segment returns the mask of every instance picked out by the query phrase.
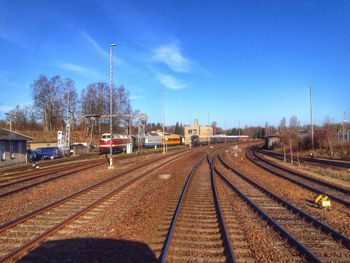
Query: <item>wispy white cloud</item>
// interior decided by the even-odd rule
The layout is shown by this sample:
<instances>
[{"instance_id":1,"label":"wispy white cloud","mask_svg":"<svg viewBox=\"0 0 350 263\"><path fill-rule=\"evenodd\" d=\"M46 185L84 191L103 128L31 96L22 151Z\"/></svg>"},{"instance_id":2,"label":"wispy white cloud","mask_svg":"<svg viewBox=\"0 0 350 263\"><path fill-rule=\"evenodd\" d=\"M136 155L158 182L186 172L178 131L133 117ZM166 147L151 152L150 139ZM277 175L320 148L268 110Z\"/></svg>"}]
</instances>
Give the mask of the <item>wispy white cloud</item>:
<instances>
[{"instance_id":1,"label":"wispy white cloud","mask_svg":"<svg viewBox=\"0 0 350 263\"><path fill-rule=\"evenodd\" d=\"M95 51L97 53L103 57L106 58L110 57L109 56L109 54L107 50L102 48L94 38L84 31L80 31L80 33L82 37Z\"/></svg>"},{"instance_id":2,"label":"wispy white cloud","mask_svg":"<svg viewBox=\"0 0 350 263\"><path fill-rule=\"evenodd\" d=\"M14 88L25 88L29 87L29 83L19 82L18 81L14 73L11 72L3 69L0 69L0 89L1 91L2 87L6 87L7 89Z\"/></svg>"},{"instance_id":3,"label":"wispy white cloud","mask_svg":"<svg viewBox=\"0 0 350 263\"><path fill-rule=\"evenodd\" d=\"M166 64L168 67L174 71L179 72L184 72L189 73L192 69L191 62L189 59L185 58L181 51L177 43L170 43L172 44L168 44L162 45L152 50L152 60L162 63Z\"/></svg>"},{"instance_id":4,"label":"wispy white cloud","mask_svg":"<svg viewBox=\"0 0 350 263\"><path fill-rule=\"evenodd\" d=\"M94 70L84 67L75 64L69 63L63 63L58 66L61 68L68 71L80 74L87 77L101 79L106 79L106 76Z\"/></svg>"},{"instance_id":5,"label":"wispy white cloud","mask_svg":"<svg viewBox=\"0 0 350 263\"><path fill-rule=\"evenodd\" d=\"M10 72L6 70L0 69L0 79L7 79L9 77L11 73Z\"/></svg>"},{"instance_id":6,"label":"wispy white cloud","mask_svg":"<svg viewBox=\"0 0 350 263\"><path fill-rule=\"evenodd\" d=\"M165 87L172 90L178 90L182 89L186 87L186 83L182 82L184 81L179 80L171 75L156 72L156 77L159 82Z\"/></svg>"},{"instance_id":7,"label":"wispy white cloud","mask_svg":"<svg viewBox=\"0 0 350 263\"><path fill-rule=\"evenodd\" d=\"M143 98L143 96L137 96L136 95L128 97L131 99L129 100L138 100Z\"/></svg>"},{"instance_id":8,"label":"wispy white cloud","mask_svg":"<svg viewBox=\"0 0 350 263\"><path fill-rule=\"evenodd\" d=\"M85 43L89 43L87 44L92 48L93 52L94 52L103 58L107 60L108 59L109 61L109 46L108 46L104 48L90 35L86 32L82 30L78 30L78 31L81 36L81 37ZM127 62L118 56L117 57L114 53L113 55L113 60L116 64L118 66L123 66L127 65Z\"/></svg>"}]
</instances>

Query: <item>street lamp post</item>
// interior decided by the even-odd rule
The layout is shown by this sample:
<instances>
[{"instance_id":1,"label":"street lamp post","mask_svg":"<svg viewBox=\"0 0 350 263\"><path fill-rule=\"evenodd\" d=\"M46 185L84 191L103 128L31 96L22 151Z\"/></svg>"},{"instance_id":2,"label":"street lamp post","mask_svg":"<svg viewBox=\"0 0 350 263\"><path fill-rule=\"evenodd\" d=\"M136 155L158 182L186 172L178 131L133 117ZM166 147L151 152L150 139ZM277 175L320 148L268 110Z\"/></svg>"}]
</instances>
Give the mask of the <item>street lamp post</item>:
<instances>
[{"instance_id":1,"label":"street lamp post","mask_svg":"<svg viewBox=\"0 0 350 263\"><path fill-rule=\"evenodd\" d=\"M110 102L109 100L110 106L110 154L109 169L113 168L113 158L112 141L112 109L113 111L112 104L112 96L113 74L113 53L112 49L117 45L113 43L113 44L110 45Z\"/></svg>"}]
</instances>

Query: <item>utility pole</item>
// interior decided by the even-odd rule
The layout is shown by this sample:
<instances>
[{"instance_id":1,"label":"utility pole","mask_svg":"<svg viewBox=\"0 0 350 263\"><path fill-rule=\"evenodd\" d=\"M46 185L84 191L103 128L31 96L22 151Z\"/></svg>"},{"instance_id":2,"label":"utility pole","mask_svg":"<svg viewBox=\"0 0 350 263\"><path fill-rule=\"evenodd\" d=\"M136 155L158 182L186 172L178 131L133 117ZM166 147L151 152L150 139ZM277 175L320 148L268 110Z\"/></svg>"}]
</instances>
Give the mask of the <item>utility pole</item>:
<instances>
[{"instance_id":1,"label":"utility pole","mask_svg":"<svg viewBox=\"0 0 350 263\"><path fill-rule=\"evenodd\" d=\"M189 125L191 126L192 125L191 112L191 104L189 107L189 113L190 121Z\"/></svg>"},{"instance_id":2,"label":"utility pole","mask_svg":"<svg viewBox=\"0 0 350 263\"><path fill-rule=\"evenodd\" d=\"M343 141L345 141L345 137L346 133L345 128L346 119L346 115L344 111L343 125Z\"/></svg>"},{"instance_id":3,"label":"utility pole","mask_svg":"<svg viewBox=\"0 0 350 263\"><path fill-rule=\"evenodd\" d=\"M11 132L12 130L12 113L5 113L5 115L9 116L10 130Z\"/></svg>"},{"instance_id":4,"label":"utility pole","mask_svg":"<svg viewBox=\"0 0 350 263\"><path fill-rule=\"evenodd\" d=\"M166 141L165 138L166 140L165 133L165 108L164 103L165 105L164 100L164 90L162 90L162 106L163 122L163 128L162 126L163 130L163 150L162 154L165 154L165 145Z\"/></svg>"},{"instance_id":5,"label":"utility pole","mask_svg":"<svg viewBox=\"0 0 350 263\"><path fill-rule=\"evenodd\" d=\"M207 130L208 136L208 145L210 148L210 133L209 135L210 127L210 113L208 113L208 126Z\"/></svg>"},{"instance_id":6,"label":"utility pole","mask_svg":"<svg viewBox=\"0 0 350 263\"><path fill-rule=\"evenodd\" d=\"M239 136L241 135L240 132L240 121L240 119L238 124L239 124L238 126Z\"/></svg>"},{"instance_id":7,"label":"utility pole","mask_svg":"<svg viewBox=\"0 0 350 263\"><path fill-rule=\"evenodd\" d=\"M311 130L312 146L312 152L314 155L314 131L313 122L312 107L312 89L311 85L309 85L310 93L309 92L310 96L310 112L311 126Z\"/></svg>"},{"instance_id":8,"label":"utility pole","mask_svg":"<svg viewBox=\"0 0 350 263\"><path fill-rule=\"evenodd\" d=\"M112 94L113 76L113 53L112 49L117 45L115 44L111 44L110 47L110 95L110 102L109 100L110 106L109 104L110 108L110 156L109 167L107 168L112 169L113 167L113 158L112 141L112 113L113 115L112 109L113 111L112 104Z\"/></svg>"},{"instance_id":9,"label":"utility pole","mask_svg":"<svg viewBox=\"0 0 350 263\"><path fill-rule=\"evenodd\" d=\"M227 134L226 125L226 118L225 121L225 145L226 143L226 138Z\"/></svg>"}]
</instances>

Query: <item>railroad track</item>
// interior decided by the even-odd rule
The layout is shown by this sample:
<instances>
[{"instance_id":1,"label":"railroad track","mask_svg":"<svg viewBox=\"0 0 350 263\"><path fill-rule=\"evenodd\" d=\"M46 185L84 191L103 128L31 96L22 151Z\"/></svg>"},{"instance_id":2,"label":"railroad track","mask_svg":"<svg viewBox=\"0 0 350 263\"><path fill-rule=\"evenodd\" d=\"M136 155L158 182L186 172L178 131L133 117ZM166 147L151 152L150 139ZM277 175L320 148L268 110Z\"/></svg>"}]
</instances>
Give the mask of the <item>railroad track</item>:
<instances>
[{"instance_id":1,"label":"railroad track","mask_svg":"<svg viewBox=\"0 0 350 263\"><path fill-rule=\"evenodd\" d=\"M215 165L215 170L222 180L244 200L266 221L284 238L303 255L309 262L349 262L350 258L350 239L304 212L281 198L275 195L240 172L235 169L222 159L220 155L218 155L219 165ZM218 166L226 168L224 173Z\"/></svg>"},{"instance_id":2,"label":"railroad track","mask_svg":"<svg viewBox=\"0 0 350 263\"><path fill-rule=\"evenodd\" d=\"M315 178L310 177L305 175L291 170L276 164L257 155L252 149L247 149L246 154L247 158L254 163L265 170L278 176L288 180L318 194L322 193L328 195L332 199L344 205L349 208L350 206L350 190Z\"/></svg>"},{"instance_id":3,"label":"railroad track","mask_svg":"<svg viewBox=\"0 0 350 263\"><path fill-rule=\"evenodd\" d=\"M167 165L171 162L196 151L186 151L188 152L169 155L157 161L153 160L146 165L144 164L96 184L92 186L31 212L0 226L0 262L11 262L23 256L29 250L37 246L42 242L82 216L96 211L93 209L100 209L107 206L115 196L123 190L144 178L155 170Z\"/></svg>"},{"instance_id":4,"label":"railroad track","mask_svg":"<svg viewBox=\"0 0 350 263\"><path fill-rule=\"evenodd\" d=\"M0 198L13 194L32 187L63 177L101 165L107 162L100 160L95 161L85 164L69 164L69 165L44 171L36 170L26 176L18 177L11 179L3 180L0 184Z\"/></svg>"},{"instance_id":5,"label":"railroad track","mask_svg":"<svg viewBox=\"0 0 350 263\"><path fill-rule=\"evenodd\" d=\"M5 176L1 182L0 180L0 198L8 196L19 192L39 185L45 183L82 171L102 165L106 164L106 160L96 160L86 163L80 164L82 163L69 164L59 167L51 169L39 170L32 170L29 175L25 175L11 179L11 177ZM132 158L128 156L124 158L126 159ZM178 153L185 151L179 151ZM175 153L171 153L171 154L177 154Z\"/></svg>"},{"instance_id":6,"label":"railroad track","mask_svg":"<svg viewBox=\"0 0 350 263\"><path fill-rule=\"evenodd\" d=\"M302 156L299 156L299 160L302 161L307 162L320 164L338 167L346 168L350 168L350 162L348 161L335 160L325 159L314 158ZM259 152L273 157L278 159L283 160L284 158L283 154L271 151L265 150L258 148L255 147L254 150ZM286 155L286 157L289 161L290 159L290 155ZM296 160L297 160L297 156L294 156L293 154L293 159Z\"/></svg>"},{"instance_id":7,"label":"railroad track","mask_svg":"<svg viewBox=\"0 0 350 263\"><path fill-rule=\"evenodd\" d=\"M163 249L160 258L161 262L169 261L174 262L202 261L217 262L235 262L235 259L226 227L223 218L218 198L215 181L213 177L213 172L209 158L207 154L207 163L203 156L194 166L185 184L171 223Z\"/></svg>"}]
</instances>

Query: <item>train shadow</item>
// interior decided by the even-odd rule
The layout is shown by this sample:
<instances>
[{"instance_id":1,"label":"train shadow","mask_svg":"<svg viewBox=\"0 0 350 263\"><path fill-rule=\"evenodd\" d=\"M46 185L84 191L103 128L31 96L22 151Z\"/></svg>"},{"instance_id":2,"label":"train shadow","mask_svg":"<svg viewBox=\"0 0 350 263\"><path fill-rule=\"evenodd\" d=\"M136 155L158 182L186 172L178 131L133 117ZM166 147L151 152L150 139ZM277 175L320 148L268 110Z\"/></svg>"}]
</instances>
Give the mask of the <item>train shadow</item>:
<instances>
[{"instance_id":1,"label":"train shadow","mask_svg":"<svg viewBox=\"0 0 350 263\"><path fill-rule=\"evenodd\" d=\"M156 257L147 244L139 242L123 240L113 239L87 238L76 238L72 239L54 240L43 243L38 247L29 252L30 253L18 261L22 263L26 262L82 262L86 263L109 262L158 262Z\"/></svg>"}]
</instances>

